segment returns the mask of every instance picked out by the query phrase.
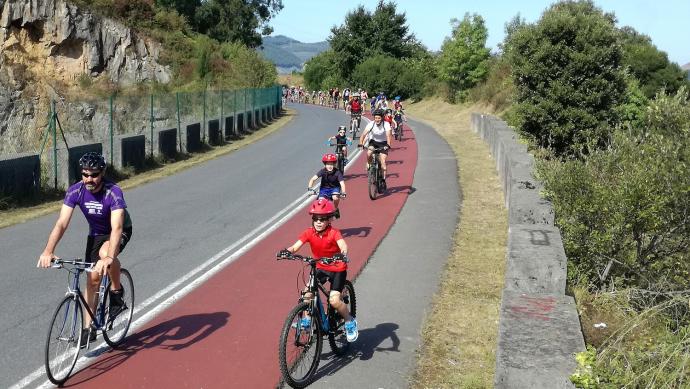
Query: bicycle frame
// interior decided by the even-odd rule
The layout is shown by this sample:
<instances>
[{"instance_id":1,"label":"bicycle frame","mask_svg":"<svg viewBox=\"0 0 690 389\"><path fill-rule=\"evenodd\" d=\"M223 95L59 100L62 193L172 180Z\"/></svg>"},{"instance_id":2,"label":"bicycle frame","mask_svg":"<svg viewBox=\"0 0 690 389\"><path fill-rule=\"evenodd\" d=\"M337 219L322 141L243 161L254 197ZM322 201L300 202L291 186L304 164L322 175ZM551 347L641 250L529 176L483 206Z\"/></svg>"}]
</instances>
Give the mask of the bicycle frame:
<instances>
[{"instance_id":1,"label":"bicycle frame","mask_svg":"<svg viewBox=\"0 0 690 389\"><path fill-rule=\"evenodd\" d=\"M324 334L328 334L330 331L330 326L327 314L323 307L320 297L319 291L327 297L328 294L323 286L316 280L316 276L314 271L312 270L310 277L307 293L311 293L315 296L312 296L310 303L312 306L312 312L314 312L314 304L316 305L316 309L318 313L321 318L322 328ZM305 299L304 294L302 296L302 302ZM328 300L326 297L326 301L328 304Z\"/></svg>"},{"instance_id":2,"label":"bicycle frame","mask_svg":"<svg viewBox=\"0 0 690 389\"><path fill-rule=\"evenodd\" d=\"M105 310L103 306L103 297L109 281L109 277L107 274L102 277L98 290L99 298L95 314L88 305L81 291L79 283L79 278L81 273L87 271L84 269L78 268L74 271L70 270L70 274L72 274L72 282L70 287L69 285L66 295L70 295L79 300L92 321L92 325L94 325L96 329L102 330L106 325L105 314Z\"/></svg>"}]
</instances>

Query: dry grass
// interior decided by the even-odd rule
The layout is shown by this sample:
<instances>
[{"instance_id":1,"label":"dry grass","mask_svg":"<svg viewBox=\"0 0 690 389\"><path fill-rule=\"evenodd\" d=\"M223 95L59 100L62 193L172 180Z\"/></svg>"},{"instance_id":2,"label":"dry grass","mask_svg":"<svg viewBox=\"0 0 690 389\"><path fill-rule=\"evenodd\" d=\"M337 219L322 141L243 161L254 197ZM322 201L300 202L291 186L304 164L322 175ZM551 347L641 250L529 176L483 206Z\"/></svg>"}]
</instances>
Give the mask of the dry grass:
<instances>
[{"instance_id":1,"label":"dry grass","mask_svg":"<svg viewBox=\"0 0 690 389\"><path fill-rule=\"evenodd\" d=\"M295 86L305 86L304 79L303 75L297 74L280 74L282 75L278 75L278 83L282 85Z\"/></svg>"},{"instance_id":2,"label":"dry grass","mask_svg":"<svg viewBox=\"0 0 690 389\"><path fill-rule=\"evenodd\" d=\"M491 111L485 107L476 105L451 105L436 99L429 99L418 103L406 105L408 114L433 126L452 148L457 158L462 196L460 219L456 232L454 249L450 255L429 315L422 330L422 344L418 359L417 367L409 385L413 388L493 388L497 334L500 299L504 281L505 255L507 236L507 213L504 205L502 191L488 147L470 128L470 112Z\"/></svg>"},{"instance_id":3,"label":"dry grass","mask_svg":"<svg viewBox=\"0 0 690 389\"><path fill-rule=\"evenodd\" d=\"M241 139L225 145L213 148L207 152L192 154L189 158L161 166L148 171L144 174L135 175L119 182L118 185L125 190L172 175L181 171L242 148L271 134L288 123L296 115L293 110L288 109L282 116L268 126ZM0 229L51 213L57 213L63 201L51 201L51 202L25 208L18 208L0 212Z\"/></svg>"}]
</instances>

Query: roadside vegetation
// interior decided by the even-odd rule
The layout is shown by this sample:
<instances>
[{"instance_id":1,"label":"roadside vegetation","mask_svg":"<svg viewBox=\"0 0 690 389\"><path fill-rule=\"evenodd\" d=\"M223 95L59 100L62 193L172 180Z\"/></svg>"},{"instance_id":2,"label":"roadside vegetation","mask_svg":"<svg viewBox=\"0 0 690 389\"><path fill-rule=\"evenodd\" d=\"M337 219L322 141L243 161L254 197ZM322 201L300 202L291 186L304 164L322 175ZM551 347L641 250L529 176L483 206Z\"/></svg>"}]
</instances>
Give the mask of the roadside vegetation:
<instances>
[{"instance_id":1,"label":"roadside vegetation","mask_svg":"<svg viewBox=\"0 0 690 389\"><path fill-rule=\"evenodd\" d=\"M330 40L332 49L308 61L304 74L308 90L347 86L406 97L408 113L430 121L457 151L462 142L472 143L474 135L465 133L469 110L478 109L501 116L519 132L537 158L537 174L546 186L543 195L552 201L568 258L568 292L576 297L588 351L576 356L581 368L570 378L580 388L656 387L688 387L690 383L690 85L687 74L654 45L650 38L627 26L619 26L615 15L603 12L590 0L554 2L535 23L527 23L518 15L506 23L506 37L494 54L486 48L487 31L482 16L468 13L461 19L451 19L451 30L439 53L430 53L407 31L405 15L397 13L395 3L380 1L373 13L361 7L348 14L343 25L332 28ZM476 375L469 358L476 343L496 341L468 329L471 307L465 319L447 320L464 307L444 291L471 271L472 261L456 251L451 258L425 331L424 342L414 385L421 387L492 387L493 364L484 367L484 374ZM466 299L482 300L484 296L464 295L462 304L471 304ZM468 345L463 334L468 334L478 340ZM491 312L498 307L487 303L486 310ZM480 352L493 353L490 345ZM463 231L458 231L458 246L461 242ZM463 119L465 124L448 122Z\"/></svg>"}]
</instances>

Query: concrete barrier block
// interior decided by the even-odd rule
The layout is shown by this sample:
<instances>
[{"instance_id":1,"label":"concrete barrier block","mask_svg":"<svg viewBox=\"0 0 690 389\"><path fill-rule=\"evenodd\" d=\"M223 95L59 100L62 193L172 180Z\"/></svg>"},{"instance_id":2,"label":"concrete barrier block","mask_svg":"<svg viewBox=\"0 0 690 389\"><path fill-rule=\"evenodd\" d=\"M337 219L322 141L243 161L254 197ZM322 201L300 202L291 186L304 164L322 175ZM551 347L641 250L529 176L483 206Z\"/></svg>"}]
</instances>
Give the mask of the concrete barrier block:
<instances>
[{"instance_id":1,"label":"concrete barrier block","mask_svg":"<svg viewBox=\"0 0 690 389\"><path fill-rule=\"evenodd\" d=\"M567 262L559 229L553 226L547 225L519 224L510 224L509 229L507 255L507 267L505 275L505 288L511 291L529 293L565 294L567 272L566 268Z\"/></svg>"},{"instance_id":2,"label":"concrete barrier block","mask_svg":"<svg viewBox=\"0 0 690 389\"><path fill-rule=\"evenodd\" d=\"M505 160L503 178L506 206L509 207L511 197L513 196L513 190L518 189L532 190L538 193L542 190L543 184L534 177L533 167L530 163L531 159L510 155Z\"/></svg>"},{"instance_id":3,"label":"concrete barrier block","mask_svg":"<svg viewBox=\"0 0 690 389\"><path fill-rule=\"evenodd\" d=\"M128 166L132 166L136 169L140 169L144 166L146 155L146 137L143 135L125 135L117 136L113 145L114 153L112 161L114 165L118 170Z\"/></svg>"},{"instance_id":4,"label":"concrete barrier block","mask_svg":"<svg viewBox=\"0 0 690 389\"><path fill-rule=\"evenodd\" d=\"M41 176L40 159L38 154L23 153L19 154L4 156L0 159L0 194L13 196L18 198L24 196L36 194L39 190L41 184L40 180Z\"/></svg>"},{"instance_id":5,"label":"concrete barrier block","mask_svg":"<svg viewBox=\"0 0 690 389\"><path fill-rule=\"evenodd\" d=\"M57 157L58 167L58 175L57 180L58 184L58 188L66 189L72 184L80 180L81 180L81 170L78 162L81 157L88 152L92 152L103 153L103 148L101 143L92 143L73 146L68 149L58 149ZM54 182L54 176L53 169L51 169L51 182Z\"/></svg>"},{"instance_id":6,"label":"concrete barrier block","mask_svg":"<svg viewBox=\"0 0 690 389\"><path fill-rule=\"evenodd\" d=\"M201 137L201 123L193 123L183 127L182 140L182 150L187 153L194 152L201 150L202 146Z\"/></svg>"},{"instance_id":7,"label":"concrete barrier block","mask_svg":"<svg viewBox=\"0 0 690 389\"><path fill-rule=\"evenodd\" d=\"M500 310L498 345L496 357L495 388L501 389L566 388L575 388L568 378L577 366L574 355L585 350L578 314L572 297L559 294L526 294L504 290Z\"/></svg>"},{"instance_id":8,"label":"concrete barrier block","mask_svg":"<svg viewBox=\"0 0 690 389\"><path fill-rule=\"evenodd\" d=\"M214 145L221 145L223 142L223 138L220 127L220 123L219 119L208 120L208 134L209 144Z\"/></svg>"},{"instance_id":9,"label":"concrete barrier block","mask_svg":"<svg viewBox=\"0 0 690 389\"><path fill-rule=\"evenodd\" d=\"M225 129L224 138L227 140L236 138L235 122L234 117L235 116L226 116L225 119Z\"/></svg>"},{"instance_id":10,"label":"concrete barrier block","mask_svg":"<svg viewBox=\"0 0 690 389\"><path fill-rule=\"evenodd\" d=\"M170 128L172 129L158 130L154 135L154 155L162 156L168 158L172 158L176 155L177 151L177 128Z\"/></svg>"},{"instance_id":11,"label":"concrete barrier block","mask_svg":"<svg viewBox=\"0 0 690 389\"><path fill-rule=\"evenodd\" d=\"M246 113L247 117L247 121L246 130L249 131L253 130L255 127L253 111L249 111Z\"/></svg>"},{"instance_id":12,"label":"concrete barrier block","mask_svg":"<svg viewBox=\"0 0 690 389\"><path fill-rule=\"evenodd\" d=\"M511 191L509 205L509 224L537 224L554 225L554 212L551 203L547 200L540 197L539 193L534 190L534 188L524 186L524 182L511 185Z\"/></svg>"},{"instance_id":13,"label":"concrete barrier block","mask_svg":"<svg viewBox=\"0 0 690 389\"><path fill-rule=\"evenodd\" d=\"M237 116L237 131L238 135L244 132L246 128L246 117L244 113L238 113Z\"/></svg>"}]
</instances>

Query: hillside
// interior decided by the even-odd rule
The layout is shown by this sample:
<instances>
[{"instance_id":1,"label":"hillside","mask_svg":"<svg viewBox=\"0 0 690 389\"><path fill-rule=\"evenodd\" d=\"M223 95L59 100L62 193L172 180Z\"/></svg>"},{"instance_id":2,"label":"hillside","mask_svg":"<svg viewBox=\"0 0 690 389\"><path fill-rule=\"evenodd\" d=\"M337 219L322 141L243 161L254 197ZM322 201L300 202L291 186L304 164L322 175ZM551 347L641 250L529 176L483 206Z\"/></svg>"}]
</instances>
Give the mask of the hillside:
<instances>
[{"instance_id":1,"label":"hillside","mask_svg":"<svg viewBox=\"0 0 690 389\"><path fill-rule=\"evenodd\" d=\"M688 64L683 65L681 68L686 71L688 72L688 79L690 79L690 63L686 63Z\"/></svg>"},{"instance_id":2,"label":"hillside","mask_svg":"<svg viewBox=\"0 0 690 389\"><path fill-rule=\"evenodd\" d=\"M282 35L274 36L264 37L262 46L258 49L264 57L275 64L279 73L284 74L292 72L294 70L301 70L305 62L314 56L328 49L330 45L326 41L311 43L304 43Z\"/></svg>"}]
</instances>

